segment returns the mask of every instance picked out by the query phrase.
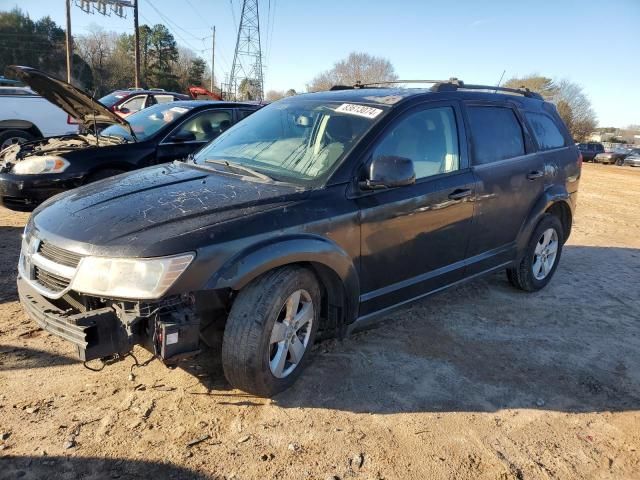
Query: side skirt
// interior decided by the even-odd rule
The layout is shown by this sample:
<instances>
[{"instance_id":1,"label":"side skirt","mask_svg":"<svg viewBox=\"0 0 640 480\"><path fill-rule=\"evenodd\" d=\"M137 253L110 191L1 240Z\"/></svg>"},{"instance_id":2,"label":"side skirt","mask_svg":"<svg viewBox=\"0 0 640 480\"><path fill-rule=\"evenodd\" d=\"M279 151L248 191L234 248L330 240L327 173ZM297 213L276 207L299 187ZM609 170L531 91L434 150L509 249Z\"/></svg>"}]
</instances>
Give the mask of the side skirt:
<instances>
[{"instance_id":1,"label":"side skirt","mask_svg":"<svg viewBox=\"0 0 640 480\"><path fill-rule=\"evenodd\" d=\"M513 262L506 262L501 264L446 285L420 295L385 308L357 318L348 328L348 334L358 331L365 330L374 326L390 314L404 307L414 303L422 299L450 288L476 279L506 268L510 266Z\"/></svg>"}]
</instances>

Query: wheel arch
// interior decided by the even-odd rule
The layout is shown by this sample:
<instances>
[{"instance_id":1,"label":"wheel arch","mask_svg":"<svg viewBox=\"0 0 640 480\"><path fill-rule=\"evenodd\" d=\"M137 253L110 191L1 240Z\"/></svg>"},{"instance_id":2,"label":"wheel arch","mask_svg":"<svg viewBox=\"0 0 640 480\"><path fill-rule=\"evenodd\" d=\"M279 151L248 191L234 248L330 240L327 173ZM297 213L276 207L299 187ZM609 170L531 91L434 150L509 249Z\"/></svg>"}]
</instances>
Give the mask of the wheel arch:
<instances>
[{"instance_id":1,"label":"wheel arch","mask_svg":"<svg viewBox=\"0 0 640 480\"><path fill-rule=\"evenodd\" d=\"M359 280L356 269L351 258L345 251L332 241L323 237L311 235L302 235L292 237L280 238L245 249L232 257L212 276L205 287L207 289L229 289L238 291L262 274L277 268L293 265L299 265L307 268L315 274L323 292L323 323L327 330L336 330L337 333L342 334L346 325L353 322L357 316L360 290Z\"/></svg>"},{"instance_id":2,"label":"wheel arch","mask_svg":"<svg viewBox=\"0 0 640 480\"><path fill-rule=\"evenodd\" d=\"M36 138L43 138L43 135L41 131L36 125L31 122L25 120L13 119L8 119L0 121L0 131L9 130L23 130L28 132Z\"/></svg>"},{"instance_id":3,"label":"wheel arch","mask_svg":"<svg viewBox=\"0 0 640 480\"><path fill-rule=\"evenodd\" d=\"M523 224L519 233L517 242L518 258L526 247L529 238L536 227L540 220L545 214L550 213L558 216L563 226L563 241L567 240L571 231L573 220L573 212L569 193L564 186L555 185L546 189L537 200Z\"/></svg>"}]
</instances>

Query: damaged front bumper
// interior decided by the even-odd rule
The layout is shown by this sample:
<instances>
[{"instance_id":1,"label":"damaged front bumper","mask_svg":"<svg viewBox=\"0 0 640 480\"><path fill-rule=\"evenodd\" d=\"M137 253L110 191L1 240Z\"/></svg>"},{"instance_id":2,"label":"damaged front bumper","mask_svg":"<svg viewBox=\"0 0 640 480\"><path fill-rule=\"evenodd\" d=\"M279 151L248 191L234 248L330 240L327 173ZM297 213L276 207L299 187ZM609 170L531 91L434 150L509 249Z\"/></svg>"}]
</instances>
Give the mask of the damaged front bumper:
<instances>
[{"instance_id":1,"label":"damaged front bumper","mask_svg":"<svg viewBox=\"0 0 640 480\"><path fill-rule=\"evenodd\" d=\"M107 307L80 313L75 313L69 310L63 310L51 303L34 289L23 278L18 278L17 283L20 301L27 314L45 331L69 341L76 347L78 359L85 361L112 356L130 351L133 345L130 341L130 337L125 327L117 316L113 308Z\"/></svg>"},{"instance_id":2,"label":"damaged front bumper","mask_svg":"<svg viewBox=\"0 0 640 480\"><path fill-rule=\"evenodd\" d=\"M80 311L76 308L62 308L43 296L22 277L18 277L17 284L20 301L28 316L38 324L42 329L71 343L75 346L78 358L83 361L121 356L131 351L134 345L139 344L150 350L162 360L197 351L199 347L200 319L191 306L185 303L175 302L160 304L152 310L146 305L147 314L139 309L134 311L121 309L118 303L105 304L104 307Z\"/></svg>"}]
</instances>

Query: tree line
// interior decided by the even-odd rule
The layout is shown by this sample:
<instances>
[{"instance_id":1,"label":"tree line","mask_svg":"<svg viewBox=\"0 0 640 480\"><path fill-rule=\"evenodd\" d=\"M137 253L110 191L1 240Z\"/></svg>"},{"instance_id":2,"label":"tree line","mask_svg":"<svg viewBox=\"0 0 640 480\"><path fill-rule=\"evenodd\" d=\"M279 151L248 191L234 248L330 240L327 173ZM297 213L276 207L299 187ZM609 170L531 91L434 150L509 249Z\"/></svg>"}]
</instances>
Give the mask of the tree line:
<instances>
[{"instance_id":1,"label":"tree line","mask_svg":"<svg viewBox=\"0 0 640 480\"><path fill-rule=\"evenodd\" d=\"M96 25L86 34L73 36L72 82L98 97L115 90L134 86L134 38L133 34L108 32ZM16 7L9 12L0 12L0 74L9 65L15 64L35 67L60 78L66 78L65 31L48 16L35 21ZM205 61L191 50L180 47L167 27L161 24L140 26L141 86L148 88L162 88L168 90L184 92L190 86L209 86L211 72Z\"/></svg>"}]
</instances>

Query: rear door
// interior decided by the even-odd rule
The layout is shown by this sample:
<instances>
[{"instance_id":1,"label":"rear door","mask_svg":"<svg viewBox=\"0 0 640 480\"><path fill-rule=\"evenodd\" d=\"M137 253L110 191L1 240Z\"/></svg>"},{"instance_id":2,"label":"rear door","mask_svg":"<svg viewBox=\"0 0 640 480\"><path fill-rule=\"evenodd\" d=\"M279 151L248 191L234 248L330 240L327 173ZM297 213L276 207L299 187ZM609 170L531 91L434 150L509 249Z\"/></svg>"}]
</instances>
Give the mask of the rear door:
<instances>
[{"instance_id":1,"label":"rear door","mask_svg":"<svg viewBox=\"0 0 640 480\"><path fill-rule=\"evenodd\" d=\"M477 189L475 205L474 224L469 247L467 276L506 265L516 256L516 240L521 226L544 189L544 163L541 156L536 153L533 141L518 110L513 105L502 103L469 103L465 104L472 148L472 168L477 180Z\"/></svg>"}]
</instances>

